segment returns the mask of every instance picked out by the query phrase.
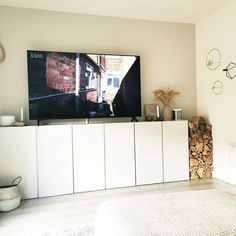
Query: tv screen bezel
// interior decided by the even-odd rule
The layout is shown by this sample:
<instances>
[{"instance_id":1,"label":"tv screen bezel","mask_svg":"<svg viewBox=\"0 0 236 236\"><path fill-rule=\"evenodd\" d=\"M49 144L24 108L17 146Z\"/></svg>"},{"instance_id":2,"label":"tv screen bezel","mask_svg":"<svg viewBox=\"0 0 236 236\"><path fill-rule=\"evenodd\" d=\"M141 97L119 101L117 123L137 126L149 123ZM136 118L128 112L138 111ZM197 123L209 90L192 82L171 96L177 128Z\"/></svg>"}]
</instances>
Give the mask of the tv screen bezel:
<instances>
[{"instance_id":1,"label":"tv screen bezel","mask_svg":"<svg viewBox=\"0 0 236 236\"><path fill-rule=\"evenodd\" d=\"M29 120L39 120L37 121L44 120L68 120L89 119L103 119L128 118L132 118L141 117L142 115L142 109L141 104L142 106L141 85L141 64L140 55L128 54L107 53L97 53L91 52L93 53L80 51L73 52L75 51L64 51L42 50L38 50L30 49L26 51L27 55L27 68L28 96L28 104L29 116ZM139 94L138 100L139 106L139 111L138 113L133 115L133 116L122 115L118 116L113 116L93 117L87 117L89 116L81 117L63 117L59 118L57 117L53 118L49 117L42 117L38 118L32 117L31 113L30 104L30 88L29 84L30 80L29 73L29 56L28 56L30 52L39 53L63 53L67 54L68 53L75 54L80 53L78 54L83 54L111 56L132 56L137 58L138 59L139 71L139 78L136 79L138 80Z\"/></svg>"}]
</instances>

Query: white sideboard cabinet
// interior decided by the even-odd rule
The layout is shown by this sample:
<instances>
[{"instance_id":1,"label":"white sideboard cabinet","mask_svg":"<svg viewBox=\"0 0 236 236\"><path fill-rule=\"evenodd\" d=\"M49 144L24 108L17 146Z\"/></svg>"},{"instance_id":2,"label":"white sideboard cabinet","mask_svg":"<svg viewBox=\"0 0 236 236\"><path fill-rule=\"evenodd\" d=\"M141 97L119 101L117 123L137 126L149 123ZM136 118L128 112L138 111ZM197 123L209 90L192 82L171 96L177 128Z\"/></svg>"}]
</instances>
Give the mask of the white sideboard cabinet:
<instances>
[{"instance_id":1,"label":"white sideboard cabinet","mask_svg":"<svg viewBox=\"0 0 236 236\"><path fill-rule=\"evenodd\" d=\"M92 124L88 125L86 124L84 125L73 125L73 149L74 171L74 192L81 192L88 191L105 189L105 178L104 141L104 124Z\"/></svg>"},{"instance_id":2,"label":"white sideboard cabinet","mask_svg":"<svg viewBox=\"0 0 236 236\"><path fill-rule=\"evenodd\" d=\"M63 194L73 193L73 171L72 148L72 129L71 125L59 125L55 126L41 126L37 127L37 150L38 172L38 197L53 196Z\"/></svg>"},{"instance_id":3,"label":"white sideboard cabinet","mask_svg":"<svg viewBox=\"0 0 236 236\"><path fill-rule=\"evenodd\" d=\"M163 124L163 160L164 178L164 182L168 182L185 180L189 180L189 168L188 145L188 121L164 121Z\"/></svg>"},{"instance_id":4,"label":"white sideboard cabinet","mask_svg":"<svg viewBox=\"0 0 236 236\"><path fill-rule=\"evenodd\" d=\"M135 167L134 144L134 123L111 123L109 124L105 124L105 149L106 171L106 188L114 188L131 186L135 186Z\"/></svg>"},{"instance_id":5,"label":"white sideboard cabinet","mask_svg":"<svg viewBox=\"0 0 236 236\"><path fill-rule=\"evenodd\" d=\"M9 184L13 178L19 175L23 177L20 188L24 198L30 198L52 196L72 193L131 186L156 183L189 180L188 137L188 121L164 121L162 122L114 123L98 124L58 125L52 125L33 127L0 127L0 184Z\"/></svg>"},{"instance_id":6,"label":"white sideboard cabinet","mask_svg":"<svg viewBox=\"0 0 236 236\"><path fill-rule=\"evenodd\" d=\"M162 122L139 122L135 124L135 147L136 153L135 151L136 157L136 184L139 185L148 184L159 183L163 182L163 175L162 152Z\"/></svg>"},{"instance_id":7,"label":"white sideboard cabinet","mask_svg":"<svg viewBox=\"0 0 236 236\"><path fill-rule=\"evenodd\" d=\"M7 185L11 183L13 179L18 176L22 176L22 181L19 185L20 191L23 198L37 198L37 178L36 155L36 127L1 127L0 130L0 181L1 185Z\"/></svg>"}]
</instances>

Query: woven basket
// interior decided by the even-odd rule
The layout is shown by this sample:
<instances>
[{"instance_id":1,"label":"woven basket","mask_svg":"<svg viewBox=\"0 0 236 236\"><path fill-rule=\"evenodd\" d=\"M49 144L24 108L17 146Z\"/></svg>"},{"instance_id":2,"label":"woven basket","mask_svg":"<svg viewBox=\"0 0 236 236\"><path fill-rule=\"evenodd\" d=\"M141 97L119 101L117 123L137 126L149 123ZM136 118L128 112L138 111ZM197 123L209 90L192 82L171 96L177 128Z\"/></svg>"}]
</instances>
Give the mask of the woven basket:
<instances>
[{"instance_id":1,"label":"woven basket","mask_svg":"<svg viewBox=\"0 0 236 236\"><path fill-rule=\"evenodd\" d=\"M0 211L8 211L12 210L16 208L20 205L21 196L18 186L22 179L22 178L23 177L19 176L13 180L11 185L0 186Z\"/></svg>"}]
</instances>

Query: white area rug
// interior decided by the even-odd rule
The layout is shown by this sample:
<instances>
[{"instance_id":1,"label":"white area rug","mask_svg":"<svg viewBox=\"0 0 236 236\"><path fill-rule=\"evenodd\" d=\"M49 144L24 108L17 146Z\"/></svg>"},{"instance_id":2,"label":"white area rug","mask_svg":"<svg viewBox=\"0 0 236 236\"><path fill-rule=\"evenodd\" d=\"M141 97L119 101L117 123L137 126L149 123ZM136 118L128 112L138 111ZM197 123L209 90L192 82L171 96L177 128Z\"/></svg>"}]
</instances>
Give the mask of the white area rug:
<instances>
[{"instance_id":1,"label":"white area rug","mask_svg":"<svg viewBox=\"0 0 236 236\"><path fill-rule=\"evenodd\" d=\"M45 231L45 230L40 231L42 232L29 232L21 234L22 233L16 234L10 234L12 235L5 234L1 234L1 232L0 231L0 236L40 236L93 236L94 234L94 226L92 225L85 225L81 226L68 226L65 228L61 228L63 227L49 229Z\"/></svg>"},{"instance_id":2,"label":"white area rug","mask_svg":"<svg viewBox=\"0 0 236 236\"><path fill-rule=\"evenodd\" d=\"M115 200L104 203L99 206L96 217L95 228L95 236L155 236L159 235L164 236L236 236L236 195L228 192L213 190L204 190L202 191L196 191L158 194L146 196Z\"/></svg>"},{"instance_id":3,"label":"white area rug","mask_svg":"<svg viewBox=\"0 0 236 236\"><path fill-rule=\"evenodd\" d=\"M45 233L43 233L35 235L36 236L93 236L94 234L94 226L90 225L86 225L86 226L73 227L69 229L66 229L58 231L52 230Z\"/></svg>"}]
</instances>

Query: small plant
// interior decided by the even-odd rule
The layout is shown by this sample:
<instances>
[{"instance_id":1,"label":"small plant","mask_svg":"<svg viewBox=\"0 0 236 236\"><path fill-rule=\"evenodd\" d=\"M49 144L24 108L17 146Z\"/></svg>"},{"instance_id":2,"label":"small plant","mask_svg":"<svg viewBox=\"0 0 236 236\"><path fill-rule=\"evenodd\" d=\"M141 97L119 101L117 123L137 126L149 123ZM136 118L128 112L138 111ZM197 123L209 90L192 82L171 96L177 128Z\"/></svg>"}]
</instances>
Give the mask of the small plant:
<instances>
[{"instance_id":1,"label":"small plant","mask_svg":"<svg viewBox=\"0 0 236 236\"><path fill-rule=\"evenodd\" d=\"M165 106L169 106L170 104L174 99L175 98L179 96L180 96L180 92L178 92L172 89L167 89L166 91L161 89L159 89L154 91L153 92L154 96L156 100L160 100L163 104Z\"/></svg>"}]
</instances>

